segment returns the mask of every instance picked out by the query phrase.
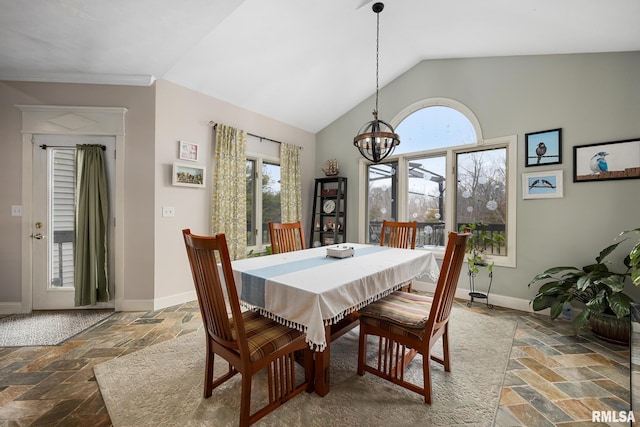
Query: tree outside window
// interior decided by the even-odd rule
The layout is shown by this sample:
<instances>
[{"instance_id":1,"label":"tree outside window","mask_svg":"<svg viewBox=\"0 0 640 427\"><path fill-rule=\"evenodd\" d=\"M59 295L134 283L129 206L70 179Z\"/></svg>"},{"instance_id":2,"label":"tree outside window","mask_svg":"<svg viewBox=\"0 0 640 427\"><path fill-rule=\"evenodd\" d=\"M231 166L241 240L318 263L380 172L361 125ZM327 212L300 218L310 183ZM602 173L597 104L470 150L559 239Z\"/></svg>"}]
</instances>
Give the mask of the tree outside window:
<instances>
[{"instance_id":1,"label":"tree outside window","mask_svg":"<svg viewBox=\"0 0 640 427\"><path fill-rule=\"evenodd\" d=\"M260 250L269 243L268 221L280 222L281 218L280 197L280 165L264 161L260 159L249 159L246 163L246 187L247 247L254 247Z\"/></svg>"},{"instance_id":2,"label":"tree outside window","mask_svg":"<svg viewBox=\"0 0 640 427\"><path fill-rule=\"evenodd\" d=\"M465 224L483 223L486 230L498 232L507 237L508 204L516 200L508 200L507 171L509 143L479 145L475 129L479 129L479 125L474 126L466 115L452 107L440 105L428 105L411 113L396 127L401 143L387 163L367 165L368 204L366 213L368 230L365 241L372 243L377 241L382 220L418 221L417 247L435 247L443 249L446 242L446 230L455 231ZM506 247L494 250L494 255L506 255ZM455 183L455 191L450 188L447 197L447 188Z\"/></svg>"}]
</instances>

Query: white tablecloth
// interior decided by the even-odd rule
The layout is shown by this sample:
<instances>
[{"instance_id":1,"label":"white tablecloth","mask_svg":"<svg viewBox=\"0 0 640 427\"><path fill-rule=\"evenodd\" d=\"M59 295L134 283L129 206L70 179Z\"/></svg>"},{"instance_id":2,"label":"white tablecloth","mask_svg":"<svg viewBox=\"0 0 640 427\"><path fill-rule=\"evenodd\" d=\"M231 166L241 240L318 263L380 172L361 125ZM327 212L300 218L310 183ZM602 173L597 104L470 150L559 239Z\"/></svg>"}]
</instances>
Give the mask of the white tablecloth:
<instances>
[{"instance_id":1,"label":"white tablecloth","mask_svg":"<svg viewBox=\"0 0 640 427\"><path fill-rule=\"evenodd\" d=\"M234 278L242 303L246 307L259 310L262 314L290 327L306 332L309 344L315 351L323 351L326 345L325 326L336 323L346 315L390 293L418 277L427 276L435 282L440 270L431 251L390 248L359 244L345 244L354 248L355 256L342 259L326 257L327 246L305 250L233 261Z\"/></svg>"}]
</instances>

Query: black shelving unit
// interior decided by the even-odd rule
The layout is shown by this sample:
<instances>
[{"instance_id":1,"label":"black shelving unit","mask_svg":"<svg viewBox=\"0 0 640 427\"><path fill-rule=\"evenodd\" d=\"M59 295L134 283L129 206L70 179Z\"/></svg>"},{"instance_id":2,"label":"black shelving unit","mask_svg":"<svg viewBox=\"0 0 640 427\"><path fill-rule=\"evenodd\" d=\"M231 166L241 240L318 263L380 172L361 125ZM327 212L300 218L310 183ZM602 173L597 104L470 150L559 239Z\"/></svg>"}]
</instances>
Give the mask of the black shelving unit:
<instances>
[{"instance_id":1,"label":"black shelving unit","mask_svg":"<svg viewBox=\"0 0 640 427\"><path fill-rule=\"evenodd\" d=\"M347 177L337 177L316 178L313 201L312 217L310 225L309 245L314 246L321 246L341 243L345 243L346 239L347 213Z\"/></svg>"}]
</instances>

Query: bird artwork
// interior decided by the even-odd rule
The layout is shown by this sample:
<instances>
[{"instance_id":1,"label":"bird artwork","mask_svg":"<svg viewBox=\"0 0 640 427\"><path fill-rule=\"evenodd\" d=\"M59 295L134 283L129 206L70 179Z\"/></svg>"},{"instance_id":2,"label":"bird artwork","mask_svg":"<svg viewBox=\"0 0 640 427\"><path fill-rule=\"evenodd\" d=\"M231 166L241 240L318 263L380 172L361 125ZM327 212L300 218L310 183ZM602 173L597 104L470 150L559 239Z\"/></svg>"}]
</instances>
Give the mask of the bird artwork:
<instances>
[{"instance_id":1,"label":"bird artwork","mask_svg":"<svg viewBox=\"0 0 640 427\"><path fill-rule=\"evenodd\" d=\"M537 164L540 164L542 157L546 154L547 150L547 148L544 142L540 142L537 147L536 150L537 160Z\"/></svg>"},{"instance_id":2,"label":"bird artwork","mask_svg":"<svg viewBox=\"0 0 640 427\"><path fill-rule=\"evenodd\" d=\"M605 158L609 153L601 151L593 155L590 161L590 168L593 174L599 174L603 172L608 172L608 166L607 162Z\"/></svg>"},{"instance_id":3,"label":"bird artwork","mask_svg":"<svg viewBox=\"0 0 640 427\"><path fill-rule=\"evenodd\" d=\"M538 188L549 188L553 189L557 187L548 180L546 179L536 179L529 185L529 189Z\"/></svg>"}]
</instances>

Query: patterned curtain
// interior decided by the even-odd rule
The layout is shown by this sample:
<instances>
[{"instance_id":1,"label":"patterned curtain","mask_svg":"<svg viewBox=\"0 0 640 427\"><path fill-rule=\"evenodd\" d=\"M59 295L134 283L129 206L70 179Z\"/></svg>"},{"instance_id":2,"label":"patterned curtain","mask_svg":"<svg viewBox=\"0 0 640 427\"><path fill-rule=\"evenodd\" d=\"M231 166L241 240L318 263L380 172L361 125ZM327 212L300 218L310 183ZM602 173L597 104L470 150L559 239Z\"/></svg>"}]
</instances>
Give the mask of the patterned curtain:
<instances>
[{"instance_id":1,"label":"patterned curtain","mask_svg":"<svg viewBox=\"0 0 640 427\"><path fill-rule=\"evenodd\" d=\"M229 126L217 124L215 134L214 157L213 161L214 165L211 226L212 234L223 233L225 234L230 254L232 260L246 257L246 136L246 132Z\"/></svg>"},{"instance_id":2,"label":"patterned curtain","mask_svg":"<svg viewBox=\"0 0 640 427\"><path fill-rule=\"evenodd\" d=\"M109 208L106 173L102 145L76 145L76 196L75 241L74 251L75 263L75 306L96 305L97 302L105 302L109 300L108 285L107 224Z\"/></svg>"},{"instance_id":3,"label":"patterned curtain","mask_svg":"<svg viewBox=\"0 0 640 427\"><path fill-rule=\"evenodd\" d=\"M301 147L292 144L280 143L280 175L281 191L281 221L285 223L298 221L302 219L301 171L300 170L300 158L299 154Z\"/></svg>"}]
</instances>

